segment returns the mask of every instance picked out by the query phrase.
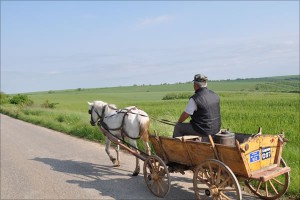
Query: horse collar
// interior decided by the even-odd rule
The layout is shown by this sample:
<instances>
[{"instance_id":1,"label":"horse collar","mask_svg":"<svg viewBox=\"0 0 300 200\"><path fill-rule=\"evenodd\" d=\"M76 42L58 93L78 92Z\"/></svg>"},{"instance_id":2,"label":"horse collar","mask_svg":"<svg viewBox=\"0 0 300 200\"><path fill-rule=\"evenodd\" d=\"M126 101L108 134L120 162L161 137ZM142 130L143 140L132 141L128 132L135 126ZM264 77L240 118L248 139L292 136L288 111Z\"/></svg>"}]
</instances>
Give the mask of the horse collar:
<instances>
[{"instance_id":1,"label":"horse collar","mask_svg":"<svg viewBox=\"0 0 300 200\"><path fill-rule=\"evenodd\" d=\"M102 110L102 112L101 116L98 116L102 119L104 119L105 116L104 116L107 105L105 105Z\"/></svg>"}]
</instances>

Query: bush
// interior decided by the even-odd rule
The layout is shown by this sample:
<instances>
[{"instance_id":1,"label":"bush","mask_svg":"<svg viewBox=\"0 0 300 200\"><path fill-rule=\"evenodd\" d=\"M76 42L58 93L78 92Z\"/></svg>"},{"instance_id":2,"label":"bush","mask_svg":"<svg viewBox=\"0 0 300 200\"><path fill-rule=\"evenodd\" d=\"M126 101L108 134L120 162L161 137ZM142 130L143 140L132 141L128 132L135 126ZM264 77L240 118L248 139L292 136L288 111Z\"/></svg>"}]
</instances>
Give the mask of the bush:
<instances>
[{"instance_id":1,"label":"bush","mask_svg":"<svg viewBox=\"0 0 300 200\"><path fill-rule=\"evenodd\" d=\"M14 96L10 99L9 98L9 102L12 104L21 105L32 105L33 103L34 102L30 99L29 98L27 95L23 95L19 94Z\"/></svg>"},{"instance_id":2,"label":"bush","mask_svg":"<svg viewBox=\"0 0 300 200\"><path fill-rule=\"evenodd\" d=\"M192 95L192 93L168 93L170 94L166 94L162 99L162 100L166 100L181 99L189 99Z\"/></svg>"},{"instance_id":3,"label":"bush","mask_svg":"<svg viewBox=\"0 0 300 200\"><path fill-rule=\"evenodd\" d=\"M57 104L60 104L58 103L50 103L49 100L47 100L42 104L40 105L45 108L49 108L54 109L55 108Z\"/></svg>"},{"instance_id":4,"label":"bush","mask_svg":"<svg viewBox=\"0 0 300 200\"><path fill-rule=\"evenodd\" d=\"M4 92L0 92L0 104L3 104L8 103L8 94L7 96Z\"/></svg>"}]
</instances>

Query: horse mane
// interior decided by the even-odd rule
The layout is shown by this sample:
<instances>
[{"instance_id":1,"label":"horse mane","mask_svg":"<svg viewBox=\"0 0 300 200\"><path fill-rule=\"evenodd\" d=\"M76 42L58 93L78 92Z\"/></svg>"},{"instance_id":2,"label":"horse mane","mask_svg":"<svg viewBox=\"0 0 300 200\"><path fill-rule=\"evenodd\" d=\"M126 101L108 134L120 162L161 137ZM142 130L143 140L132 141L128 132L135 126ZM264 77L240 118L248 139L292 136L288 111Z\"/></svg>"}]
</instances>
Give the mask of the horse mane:
<instances>
[{"instance_id":1,"label":"horse mane","mask_svg":"<svg viewBox=\"0 0 300 200\"><path fill-rule=\"evenodd\" d=\"M108 104L108 106L112 109L118 110L116 109L118 109L116 105L114 104Z\"/></svg>"},{"instance_id":2,"label":"horse mane","mask_svg":"<svg viewBox=\"0 0 300 200\"><path fill-rule=\"evenodd\" d=\"M110 104L106 102L98 100L99 101L94 101L94 103L92 104L97 105L104 105L102 106L107 105L109 106L109 107L113 109L117 109L117 106L114 104Z\"/></svg>"}]
</instances>

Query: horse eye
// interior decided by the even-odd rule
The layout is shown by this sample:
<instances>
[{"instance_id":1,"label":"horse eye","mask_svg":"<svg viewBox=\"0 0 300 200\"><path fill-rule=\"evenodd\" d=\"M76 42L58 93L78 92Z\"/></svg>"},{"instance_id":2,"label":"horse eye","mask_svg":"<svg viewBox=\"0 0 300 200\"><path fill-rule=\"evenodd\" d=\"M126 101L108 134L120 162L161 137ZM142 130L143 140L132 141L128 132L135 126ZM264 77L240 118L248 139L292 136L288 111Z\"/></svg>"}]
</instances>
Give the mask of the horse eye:
<instances>
[{"instance_id":1,"label":"horse eye","mask_svg":"<svg viewBox=\"0 0 300 200\"><path fill-rule=\"evenodd\" d=\"M91 114L91 110L88 110L88 113Z\"/></svg>"}]
</instances>

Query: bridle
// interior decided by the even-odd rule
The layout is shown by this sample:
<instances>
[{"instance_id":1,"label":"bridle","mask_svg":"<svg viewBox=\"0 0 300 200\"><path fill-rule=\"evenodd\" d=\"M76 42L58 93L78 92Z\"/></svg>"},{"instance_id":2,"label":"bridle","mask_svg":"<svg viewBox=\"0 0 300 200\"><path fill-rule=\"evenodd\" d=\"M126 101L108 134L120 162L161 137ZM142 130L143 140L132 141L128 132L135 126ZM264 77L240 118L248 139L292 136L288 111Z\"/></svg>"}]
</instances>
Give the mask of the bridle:
<instances>
[{"instance_id":1,"label":"bridle","mask_svg":"<svg viewBox=\"0 0 300 200\"><path fill-rule=\"evenodd\" d=\"M94 109L94 105L93 104L90 110L88 110L88 112L91 116L91 120L90 121L91 125L95 126L98 122L104 118L104 116L106 108L108 105L105 105L103 106L101 116L98 111ZM95 122L94 122L92 114L93 111L97 114L98 118L99 119Z\"/></svg>"}]
</instances>

